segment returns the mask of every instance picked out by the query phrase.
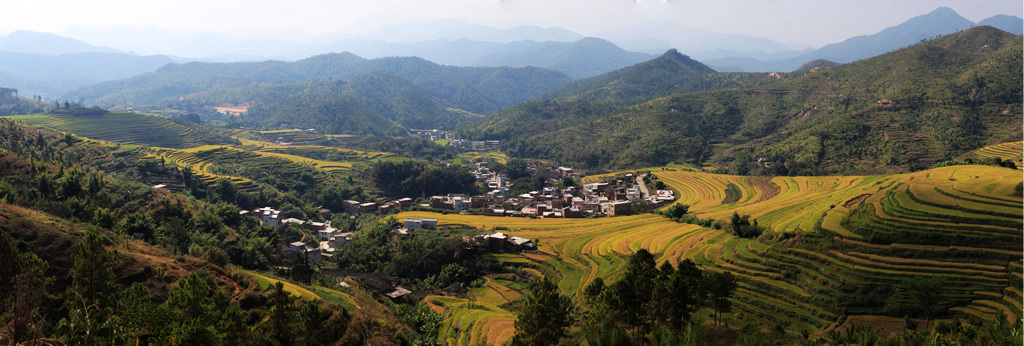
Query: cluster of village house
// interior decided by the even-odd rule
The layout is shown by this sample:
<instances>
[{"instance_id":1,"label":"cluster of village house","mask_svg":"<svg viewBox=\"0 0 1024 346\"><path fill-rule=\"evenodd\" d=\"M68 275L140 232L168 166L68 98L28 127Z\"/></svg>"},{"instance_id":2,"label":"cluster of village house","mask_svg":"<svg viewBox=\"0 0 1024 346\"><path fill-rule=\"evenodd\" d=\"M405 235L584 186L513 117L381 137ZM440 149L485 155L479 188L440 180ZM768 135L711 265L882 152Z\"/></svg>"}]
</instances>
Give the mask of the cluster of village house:
<instances>
[{"instance_id":1,"label":"cluster of village house","mask_svg":"<svg viewBox=\"0 0 1024 346\"><path fill-rule=\"evenodd\" d=\"M312 261L317 262L326 257L331 257L335 250L352 240L352 232L343 232L331 226L331 221L317 222L292 218L280 220L281 211L268 207L264 207L248 211L241 211L240 214L255 217L260 220L262 225L272 227L276 230L287 224L293 224L317 233L319 247L311 247L306 242L298 241L289 244L289 249L297 254L305 253ZM504 233L483 234L474 239L470 239L474 245L484 247L491 251L518 251L535 249L534 243L529 239L518 237L511 237ZM424 219L406 218L403 222L403 227L392 231L393 236L406 236L413 235L416 229L422 228L437 229L437 219ZM329 218L329 212L321 208L321 213L327 213Z\"/></svg>"},{"instance_id":2,"label":"cluster of village house","mask_svg":"<svg viewBox=\"0 0 1024 346\"><path fill-rule=\"evenodd\" d=\"M489 192L480 196L466 196L462 194L450 194L446 196L433 196L425 206L441 210L464 211L472 209L483 209L484 215L521 217L566 218L593 216L614 216L637 212L636 208L647 209L656 208L673 202L676 198L671 190L657 190L655 194L648 194L640 177L635 177L631 174L625 175L627 180L635 179L637 183L627 189L621 179L613 183L601 182L583 184L582 188L570 187L562 189L553 186L515 196L508 195L509 185L502 175L493 174L488 168L486 162L477 163L474 173L479 181L487 184ZM266 207L240 213L260 219L263 225L271 226L277 229L286 224L294 224L317 233L320 247L314 248L301 241L294 242L289 245L290 249L298 253L305 252L315 261L328 257L338 248L352 239L352 233L342 232L331 226L330 222L316 222L291 218L280 221L280 210ZM412 206L412 198L403 198L381 204L347 200L343 202L344 212L349 214L378 213L382 215ZM481 235L479 244L495 251L533 249L533 244L527 239L509 236L503 233ZM392 231L397 235L411 235L415 229L425 227L437 229L437 219L405 219L402 228ZM559 177L580 177L571 168L559 167L553 172ZM323 219L330 219L330 210L320 208Z\"/></svg>"},{"instance_id":3,"label":"cluster of village house","mask_svg":"<svg viewBox=\"0 0 1024 346\"><path fill-rule=\"evenodd\" d=\"M655 194L648 194L640 183L626 189L620 180L612 184L603 182L583 184L582 188L570 187L563 189L553 186L519 195L507 195L510 187L504 176L492 173L488 168L486 162L477 162L474 173L478 181L487 185L488 193L478 196L467 196L463 194L449 194L445 196L431 196L429 202L421 206L444 210L463 211L474 209L484 209L484 215L492 216L539 217L559 217L568 218L592 216L613 216L636 212L635 207L643 209L653 209L674 201L675 197L671 190L657 190ZM382 215L409 207L413 204L413 200L407 197L381 204L371 202L365 203L352 200L343 201L344 212L351 214L377 213ZM579 178L572 168L558 167L554 173L560 178L568 177ZM635 178L631 173L625 177L631 180Z\"/></svg>"},{"instance_id":4,"label":"cluster of village house","mask_svg":"<svg viewBox=\"0 0 1024 346\"><path fill-rule=\"evenodd\" d=\"M450 133L435 129L431 130L414 130L409 133L411 136L423 138L432 141L436 141L440 139L448 139L451 141L447 144L460 151L486 151L497 150L501 142L497 140L475 141L456 139L454 135Z\"/></svg>"},{"instance_id":5,"label":"cluster of village house","mask_svg":"<svg viewBox=\"0 0 1024 346\"><path fill-rule=\"evenodd\" d=\"M656 208L674 201L674 193L670 190L658 190L654 195L648 195L640 183L626 189L620 180L613 184L602 182L583 184L582 188L570 187L563 189L555 186L545 187L539 191L533 191L519 195L507 195L509 188L505 180L489 171L486 162L479 162L475 173L478 180L487 183L489 192L483 195L468 197L461 194L453 194L431 197L428 206L437 209L460 211L480 208L484 208L484 215L494 216L545 217L567 218L591 216L614 216L635 212L634 206L645 209ZM572 168L558 167L555 174L560 177L579 177ZM625 177L632 180L634 175L630 174Z\"/></svg>"}]
</instances>

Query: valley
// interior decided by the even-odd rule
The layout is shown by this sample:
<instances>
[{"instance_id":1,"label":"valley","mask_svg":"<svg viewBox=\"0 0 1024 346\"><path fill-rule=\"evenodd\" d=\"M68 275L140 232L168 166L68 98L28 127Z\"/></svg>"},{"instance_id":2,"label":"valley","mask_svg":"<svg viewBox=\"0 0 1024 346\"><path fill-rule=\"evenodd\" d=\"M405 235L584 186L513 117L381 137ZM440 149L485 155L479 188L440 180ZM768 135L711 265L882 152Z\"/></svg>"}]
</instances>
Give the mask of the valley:
<instances>
[{"instance_id":1,"label":"valley","mask_svg":"<svg viewBox=\"0 0 1024 346\"><path fill-rule=\"evenodd\" d=\"M358 39L282 44L298 52L317 51L296 59L220 62L164 56L139 56L70 39L20 32L0 37L0 228L0 344L339 344L496 345L587 344L786 345L890 344L895 345L1018 344L1024 323L1024 170L1022 37L1013 16L996 17L977 27L947 7L878 32L815 49L783 51L777 42L740 37L771 52L732 52L720 47L693 56L744 55L703 62L674 47L655 54L626 51L610 41L551 28L475 29L474 37L560 37L560 42L447 40L401 43ZM89 54L82 66L119 71L87 73L56 68ZM327 49L346 45L363 49L367 56ZM45 44L55 56L29 63Z\"/></svg>"}]
</instances>

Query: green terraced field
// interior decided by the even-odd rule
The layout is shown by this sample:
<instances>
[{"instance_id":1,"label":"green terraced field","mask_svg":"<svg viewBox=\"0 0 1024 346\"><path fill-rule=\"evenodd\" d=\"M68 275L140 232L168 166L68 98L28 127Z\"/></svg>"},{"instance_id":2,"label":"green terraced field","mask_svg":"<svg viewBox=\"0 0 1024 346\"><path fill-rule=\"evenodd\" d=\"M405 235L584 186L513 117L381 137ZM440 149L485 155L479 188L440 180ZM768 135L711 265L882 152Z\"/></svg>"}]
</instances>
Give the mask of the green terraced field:
<instances>
[{"instance_id":1,"label":"green terraced field","mask_svg":"<svg viewBox=\"0 0 1024 346\"><path fill-rule=\"evenodd\" d=\"M741 282L733 299L734 313L725 315L730 326L741 327L752 322L764 329L779 325L791 332L805 330L814 334L844 323L843 315L880 316L883 305L914 306L903 280L919 276L942 276L945 282L939 303L954 314L992 319L1000 310L1012 318L1021 318L1021 287L1014 287L1007 278L1020 271L1024 247L1024 207L1013 189L1023 179L1018 171L992 166L951 166L908 174L853 177L791 177L757 178L679 171L654 171L658 176L680 194L678 203L691 204L691 212L702 218L727 219L734 212L749 215L773 231L757 239L739 239L723 231L676 223L654 214L597 219L532 219L405 212L397 218L439 218L439 226L507 227L508 234L538 240L538 253L494 255L493 259L526 266L529 273L553 278L563 292L578 301L583 288L598 276L612 282L622 275L626 256L644 247L659 259L675 264L688 257L708 270L732 272ZM499 308L495 299L470 307L465 300L447 297L430 297L435 309L444 313L447 330L441 335L448 343L504 343L513 333L514 315ZM874 302L864 296L880 290L889 292ZM736 202L722 204L729 185L736 186L730 199ZM812 246L797 246L794 240L806 237Z\"/></svg>"}]
</instances>

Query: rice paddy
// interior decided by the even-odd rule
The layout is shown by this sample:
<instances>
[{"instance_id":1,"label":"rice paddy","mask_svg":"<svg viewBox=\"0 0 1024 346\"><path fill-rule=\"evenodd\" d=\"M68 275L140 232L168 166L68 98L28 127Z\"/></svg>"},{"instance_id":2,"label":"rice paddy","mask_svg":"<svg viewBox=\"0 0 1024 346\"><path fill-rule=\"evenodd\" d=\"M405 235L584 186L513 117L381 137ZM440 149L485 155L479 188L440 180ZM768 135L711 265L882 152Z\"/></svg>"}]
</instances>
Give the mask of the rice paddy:
<instances>
[{"instance_id":1,"label":"rice paddy","mask_svg":"<svg viewBox=\"0 0 1024 346\"><path fill-rule=\"evenodd\" d=\"M1011 142L992 145L981 148L970 153L966 156L992 159L995 158L1000 158L1004 160L1011 160L1017 165L1018 169L1024 169L1024 142L1019 141L1017 142Z\"/></svg>"},{"instance_id":2,"label":"rice paddy","mask_svg":"<svg viewBox=\"0 0 1024 346\"><path fill-rule=\"evenodd\" d=\"M740 282L733 300L735 313L725 315L731 326L752 324L765 329L778 325L792 332L805 330L813 334L846 322L845 317L882 318L886 306L916 309L904 282L915 277L941 277L944 283L939 303L954 315L994 318L999 310L1011 318L1022 318L1020 277L1006 273L1020 273L1024 246L1022 202L1013 187L1023 180L1018 171L996 166L948 166L909 174L870 176L756 178L681 171L655 171L658 177L678 193L679 203L687 204L698 218L727 220L734 212L747 215L772 231L756 239L740 239L723 231L674 222L658 215L648 214L599 219L533 219L405 212L398 218L438 218L440 226L504 227L510 235L537 240L538 252L495 255L493 259L526 267L526 272L552 278L563 292L579 302L583 288L598 276L611 283L622 275L626 256L643 247L653 253L659 262L677 263L687 257L707 270L732 272ZM502 301L485 289L497 291L491 282L473 292L487 300L471 307L467 301L449 297L432 297L427 300L445 302L434 307L443 312L448 332L441 337L451 343L503 342L514 333L514 314L500 308Z\"/></svg>"}]
</instances>

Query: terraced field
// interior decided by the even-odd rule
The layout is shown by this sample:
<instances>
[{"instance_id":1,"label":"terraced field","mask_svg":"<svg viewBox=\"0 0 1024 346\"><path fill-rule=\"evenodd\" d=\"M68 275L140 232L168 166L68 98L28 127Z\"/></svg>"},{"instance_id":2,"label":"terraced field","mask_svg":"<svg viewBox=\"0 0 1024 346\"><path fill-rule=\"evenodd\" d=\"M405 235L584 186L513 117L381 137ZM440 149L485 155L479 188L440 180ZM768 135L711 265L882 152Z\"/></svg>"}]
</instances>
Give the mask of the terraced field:
<instances>
[{"instance_id":1,"label":"terraced field","mask_svg":"<svg viewBox=\"0 0 1024 346\"><path fill-rule=\"evenodd\" d=\"M225 144L228 137L218 135L213 131L185 123L176 122L169 118L159 115L135 113L110 113L105 115L76 116L56 114L43 114L11 116L6 118L31 126L62 132L70 132L83 137L120 143L171 148L186 148L221 142Z\"/></svg>"},{"instance_id":2,"label":"terraced field","mask_svg":"<svg viewBox=\"0 0 1024 346\"><path fill-rule=\"evenodd\" d=\"M987 146L974 151L964 156L973 157L986 158L990 159L999 157L1004 160L1011 160L1016 164L1019 169L1024 169L1024 142L1017 141L1019 142L1011 142Z\"/></svg>"},{"instance_id":3,"label":"terraced field","mask_svg":"<svg viewBox=\"0 0 1024 346\"><path fill-rule=\"evenodd\" d=\"M527 272L554 278L563 293L579 298L582 288L597 277L614 281L622 274L625 256L645 247L661 261L678 262L688 257L710 271L730 271L741 281L733 300L735 312L725 315L730 326L741 327L751 323L766 329L779 325L791 333L805 332L818 333L843 324L846 315L917 314L915 301L905 287L905 280L926 276L943 277L940 305L954 315L993 318L999 310L1014 318L1021 318L1021 259L1024 254L1021 197L1014 195L1014 186L1022 181L1019 171L989 166L952 166L908 174L858 177L794 177L754 178L679 171L654 172L680 194L679 198L700 218L726 219L734 212L750 215L772 231L757 239L739 239L720 230L676 223L657 215L648 214L600 219L527 219L406 212L397 217L437 217L440 226L507 227L509 234L537 240L538 252L496 256L511 265L525 265ZM443 311L447 328L446 341L453 344L500 343L512 336L514 315L500 308L502 301L491 299L487 289L498 292L490 283L473 294L490 297L476 302L448 297L429 297L436 310ZM737 186L740 195L729 203L722 204L728 185Z\"/></svg>"}]
</instances>

